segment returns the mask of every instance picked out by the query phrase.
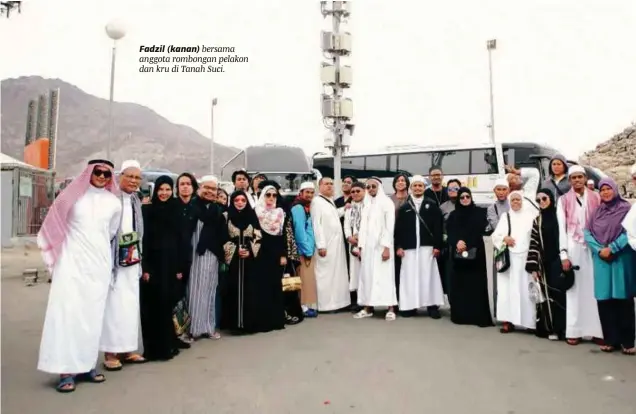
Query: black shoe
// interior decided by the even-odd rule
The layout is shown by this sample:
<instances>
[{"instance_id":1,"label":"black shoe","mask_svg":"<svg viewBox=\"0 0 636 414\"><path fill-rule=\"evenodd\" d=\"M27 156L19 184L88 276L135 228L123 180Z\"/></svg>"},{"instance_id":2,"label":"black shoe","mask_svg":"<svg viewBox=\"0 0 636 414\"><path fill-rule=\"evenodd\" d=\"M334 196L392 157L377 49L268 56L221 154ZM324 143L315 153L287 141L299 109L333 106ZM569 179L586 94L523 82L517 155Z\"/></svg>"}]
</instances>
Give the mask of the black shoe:
<instances>
[{"instance_id":1,"label":"black shoe","mask_svg":"<svg viewBox=\"0 0 636 414\"><path fill-rule=\"evenodd\" d=\"M427 308L429 317L430 317L433 319L441 319L442 316L440 312L438 307L434 306L433 307L429 307Z\"/></svg>"},{"instance_id":2,"label":"black shoe","mask_svg":"<svg viewBox=\"0 0 636 414\"><path fill-rule=\"evenodd\" d=\"M183 341L179 339L177 342L177 348L180 349L189 349L191 348L191 344Z\"/></svg>"}]
</instances>

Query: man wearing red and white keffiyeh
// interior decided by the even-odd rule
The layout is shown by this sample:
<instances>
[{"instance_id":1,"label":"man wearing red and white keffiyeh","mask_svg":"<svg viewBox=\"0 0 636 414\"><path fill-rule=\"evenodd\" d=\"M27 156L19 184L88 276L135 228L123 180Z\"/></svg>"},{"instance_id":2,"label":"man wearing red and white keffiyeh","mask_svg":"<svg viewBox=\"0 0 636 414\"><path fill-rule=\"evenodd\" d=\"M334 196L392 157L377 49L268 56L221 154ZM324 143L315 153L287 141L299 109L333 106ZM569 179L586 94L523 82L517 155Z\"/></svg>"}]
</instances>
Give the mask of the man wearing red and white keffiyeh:
<instances>
[{"instance_id":1,"label":"man wearing red and white keffiyeh","mask_svg":"<svg viewBox=\"0 0 636 414\"><path fill-rule=\"evenodd\" d=\"M37 239L45 263L53 275L39 355L38 370L61 375L57 390L61 392L74 392L76 378L92 382L101 382L106 379L94 369L97 362L107 296L113 275L113 260L111 243L120 225L122 206L117 196L118 190L113 181L113 163L105 160L94 160L89 162L83 172L56 198L45 219Z\"/></svg>"}]
</instances>

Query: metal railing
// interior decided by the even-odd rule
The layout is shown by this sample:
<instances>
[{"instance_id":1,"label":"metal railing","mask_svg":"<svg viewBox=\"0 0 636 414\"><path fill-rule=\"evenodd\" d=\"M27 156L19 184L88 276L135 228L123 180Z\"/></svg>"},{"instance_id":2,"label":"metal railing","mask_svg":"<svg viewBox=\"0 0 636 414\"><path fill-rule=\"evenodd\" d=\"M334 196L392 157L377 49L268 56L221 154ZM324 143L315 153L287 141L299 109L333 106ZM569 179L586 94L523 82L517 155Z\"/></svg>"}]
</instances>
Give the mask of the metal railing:
<instances>
[{"instance_id":1,"label":"metal railing","mask_svg":"<svg viewBox=\"0 0 636 414\"><path fill-rule=\"evenodd\" d=\"M18 168L13 170L14 177L13 178L13 237L33 236L37 234L47 213L55 198L54 175L52 172L44 171L34 171Z\"/></svg>"}]
</instances>

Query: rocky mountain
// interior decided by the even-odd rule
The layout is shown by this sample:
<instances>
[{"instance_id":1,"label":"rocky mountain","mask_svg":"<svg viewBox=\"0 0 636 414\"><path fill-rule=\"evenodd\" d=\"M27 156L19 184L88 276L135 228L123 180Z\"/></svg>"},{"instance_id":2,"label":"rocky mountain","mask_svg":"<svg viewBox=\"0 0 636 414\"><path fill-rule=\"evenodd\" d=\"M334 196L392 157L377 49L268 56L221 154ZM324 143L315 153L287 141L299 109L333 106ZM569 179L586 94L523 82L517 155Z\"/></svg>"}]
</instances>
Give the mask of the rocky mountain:
<instances>
[{"instance_id":1,"label":"rocky mountain","mask_svg":"<svg viewBox=\"0 0 636 414\"><path fill-rule=\"evenodd\" d=\"M1 151L19 160L23 158L28 101L52 89L60 88L60 100L57 151L57 175L64 177L76 174L83 166L85 161L94 158L104 158L106 149L105 139L108 135L108 100L91 95L73 85L58 79L47 79L36 76L2 80L1 85ZM113 106L114 126L112 148L112 159L118 166L124 159L137 158L144 166L166 168L174 172L191 171L201 176L209 171L209 139L188 126L175 124L145 106L123 102L115 102ZM238 148L216 145L215 164L218 173L222 164L238 152Z\"/></svg>"},{"instance_id":2,"label":"rocky mountain","mask_svg":"<svg viewBox=\"0 0 636 414\"><path fill-rule=\"evenodd\" d=\"M608 140L600 144L592 151L587 152L579 158L579 162L585 164L597 167L616 180L621 189L623 185L631 194L636 194L636 190L631 179L630 172L631 167L636 161L636 123L632 123L631 127L628 127Z\"/></svg>"}]
</instances>

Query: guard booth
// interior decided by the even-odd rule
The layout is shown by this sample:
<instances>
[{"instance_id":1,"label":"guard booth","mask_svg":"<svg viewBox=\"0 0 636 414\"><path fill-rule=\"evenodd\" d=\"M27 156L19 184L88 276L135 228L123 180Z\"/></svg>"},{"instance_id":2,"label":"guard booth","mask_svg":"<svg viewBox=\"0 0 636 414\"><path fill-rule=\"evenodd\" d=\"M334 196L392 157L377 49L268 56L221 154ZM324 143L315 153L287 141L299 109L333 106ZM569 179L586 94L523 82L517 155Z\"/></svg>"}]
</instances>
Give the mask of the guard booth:
<instances>
[{"instance_id":1,"label":"guard booth","mask_svg":"<svg viewBox=\"0 0 636 414\"><path fill-rule=\"evenodd\" d=\"M39 231L45 216L53 202L55 197L55 175L53 171L37 168L2 153L0 160L1 180L1 237L2 247L9 247L19 242L19 238L27 238L36 236Z\"/></svg>"}]
</instances>

